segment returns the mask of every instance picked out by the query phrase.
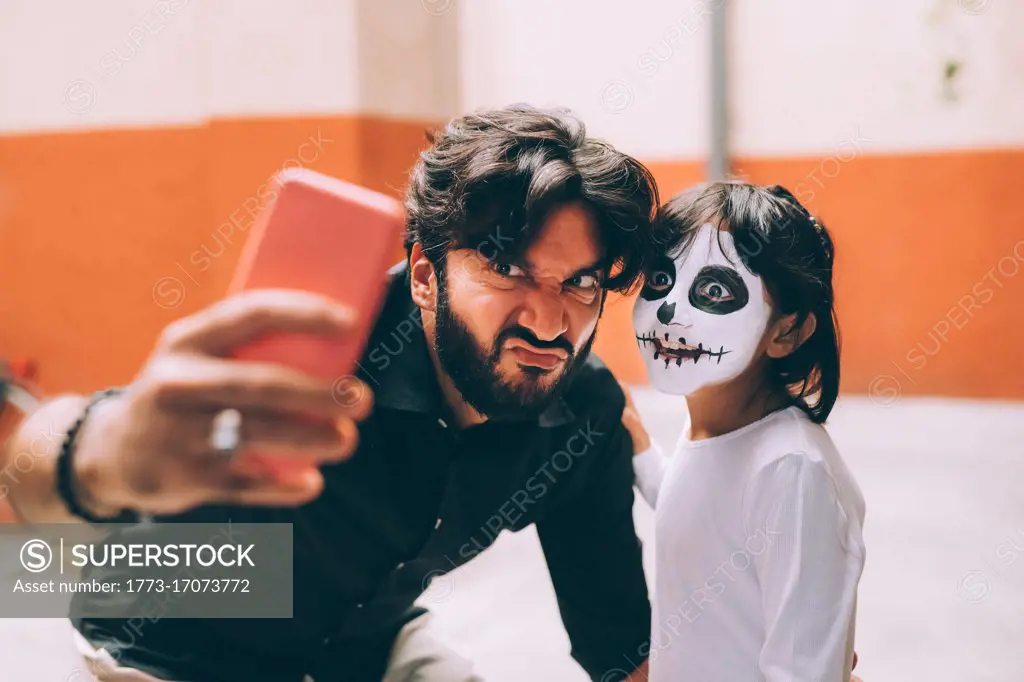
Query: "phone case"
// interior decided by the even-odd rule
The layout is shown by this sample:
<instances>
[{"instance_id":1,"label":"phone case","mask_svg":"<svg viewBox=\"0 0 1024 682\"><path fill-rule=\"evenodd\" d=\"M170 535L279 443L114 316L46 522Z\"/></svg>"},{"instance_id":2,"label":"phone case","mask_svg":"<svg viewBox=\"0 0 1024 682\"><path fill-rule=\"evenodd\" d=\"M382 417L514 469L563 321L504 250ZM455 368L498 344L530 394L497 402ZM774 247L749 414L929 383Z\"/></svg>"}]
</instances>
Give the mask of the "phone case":
<instances>
[{"instance_id":1,"label":"phone case","mask_svg":"<svg viewBox=\"0 0 1024 682\"><path fill-rule=\"evenodd\" d=\"M309 374L334 381L336 398L342 405L359 397L351 394L351 377L377 316L387 282L387 270L399 259L404 215L400 202L384 195L304 168L280 172L271 184L279 189L253 224L228 293L261 288L299 289L326 295L348 305L356 314L356 331L342 339L328 339L311 335L271 334L238 350L234 355L243 359L282 363ZM245 457L274 466L289 466L283 458L270 459L248 451ZM308 461L296 458L296 465L309 466Z\"/></svg>"}]
</instances>

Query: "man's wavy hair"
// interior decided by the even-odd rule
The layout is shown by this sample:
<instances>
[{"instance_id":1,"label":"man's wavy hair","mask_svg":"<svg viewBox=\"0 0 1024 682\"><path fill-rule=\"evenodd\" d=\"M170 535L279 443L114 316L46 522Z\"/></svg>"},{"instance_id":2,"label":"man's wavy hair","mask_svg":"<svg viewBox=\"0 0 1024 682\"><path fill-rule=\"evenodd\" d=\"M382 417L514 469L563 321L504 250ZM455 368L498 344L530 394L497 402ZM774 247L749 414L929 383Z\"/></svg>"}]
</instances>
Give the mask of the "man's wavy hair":
<instances>
[{"instance_id":1,"label":"man's wavy hair","mask_svg":"<svg viewBox=\"0 0 1024 682\"><path fill-rule=\"evenodd\" d=\"M452 120L445 129L428 137L432 145L421 153L411 175L405 201L407 215L406 250L418 241L442 278L446 254L453 248L475 248L488 258L515 259L531 245L550 211L566 203L580 201L591 209L596 219L607 275L603 288L627 293L639 282L645 265L660 251L653 237L653 222L660 200L652 174L643 164L602 141L587 136L584 124L567 109L543 109L521 104L471 114Z\"/></svg>"}]
</instances>

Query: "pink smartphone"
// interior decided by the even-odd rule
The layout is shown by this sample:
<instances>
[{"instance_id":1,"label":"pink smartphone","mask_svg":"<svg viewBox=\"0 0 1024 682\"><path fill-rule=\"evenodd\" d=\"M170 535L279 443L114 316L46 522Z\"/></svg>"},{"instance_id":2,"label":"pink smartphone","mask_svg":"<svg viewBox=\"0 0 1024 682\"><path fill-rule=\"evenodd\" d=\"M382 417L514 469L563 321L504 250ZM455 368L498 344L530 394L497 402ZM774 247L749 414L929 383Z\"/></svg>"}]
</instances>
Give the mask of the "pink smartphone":
<instances>
[{"instance_id":1,"label":"pink smartphone","mask_svg":"<svg viewBox=\"0 0 1024 682\"><path fill-rule=\"evenodd\" d=\"M260 288L298 289L325 295L349 306L356 313L356 331L339 340L299 334L275 334L263 338L237 351L234 357L284 364L314 376L334 380L339 403L347 400L345 378L352 375L379 312L387 281L387 270L400 259L404 214L400 202L387 196L304 168L280 172L272 182L280 189L254 222L228 292L229 294ZM276 470L312 464L305 458L274 458L248 451L244 452L246 462Z\"/></svg>"}]
</instances>

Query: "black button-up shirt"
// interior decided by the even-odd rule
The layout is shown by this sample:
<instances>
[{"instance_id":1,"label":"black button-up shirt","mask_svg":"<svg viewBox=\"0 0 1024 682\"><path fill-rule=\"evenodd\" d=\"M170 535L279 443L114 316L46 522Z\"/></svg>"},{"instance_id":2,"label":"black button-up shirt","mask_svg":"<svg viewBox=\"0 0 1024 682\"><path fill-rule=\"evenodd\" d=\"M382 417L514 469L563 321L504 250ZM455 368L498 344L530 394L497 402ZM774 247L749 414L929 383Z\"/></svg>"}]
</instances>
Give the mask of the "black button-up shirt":
<instances>
[{"instance_id":1,"label":"black button-up shirt","mask_svg":"<svg viewBox=\"0 0 1024 682\"><path fill-rule=\"evenodd\" d=\"M324 467L325 487L319 499L297 509L204 507L167 520L198 522L282 522L294 524L294 618L266 620L161 620L131 627L127 620L79 619L74 624L97 646L119 641L121 662L169 679L202 682L217 680L299 680L304 673L325 681L380 679L393 638L402 625L421 613L413 604L435 578L461 565L487 549L503 529L515 532L535 523L575 658L594 680L612 682L639 660L650 631L650 608L632 512L634 495L630 437L620 421L625 399L613 375L594 357L580 370L562 399L533 421L493 420L461 430L449 418L430 359L419 311L411 299L405 268L395 269L381 315L368 342L357 373L375 392L374 412L360 427L360 445L352 460ZM103 580L101 570L87 576Z\"/></svg>"}]
</instances>

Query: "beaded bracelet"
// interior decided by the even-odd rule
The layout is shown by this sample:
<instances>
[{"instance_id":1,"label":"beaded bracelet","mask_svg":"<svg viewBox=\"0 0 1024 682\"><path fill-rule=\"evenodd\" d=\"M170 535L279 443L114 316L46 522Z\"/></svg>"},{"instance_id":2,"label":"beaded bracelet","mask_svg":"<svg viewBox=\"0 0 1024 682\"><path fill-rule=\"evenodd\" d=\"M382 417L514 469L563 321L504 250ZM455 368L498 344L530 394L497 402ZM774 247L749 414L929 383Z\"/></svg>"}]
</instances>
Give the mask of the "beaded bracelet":
<instances>
[{"instance_id":1,"label":"beaded bracelet","mask_svg":"<svg viewBox=\"0 0 1024 682\"><path fill-rule=\"evenodd\" d=\"M139 523L142 517L134 511L126 510L114 517L100 518L90 513L80 502L75 490L73 471L73 457L77 444L77 436L94 406L107 399L123 393L124 388L111 388L93 394L82 413L67 432L56 461L56 491L70 512L90 524L115 523Z\"/></svg>"}]
</instances>

